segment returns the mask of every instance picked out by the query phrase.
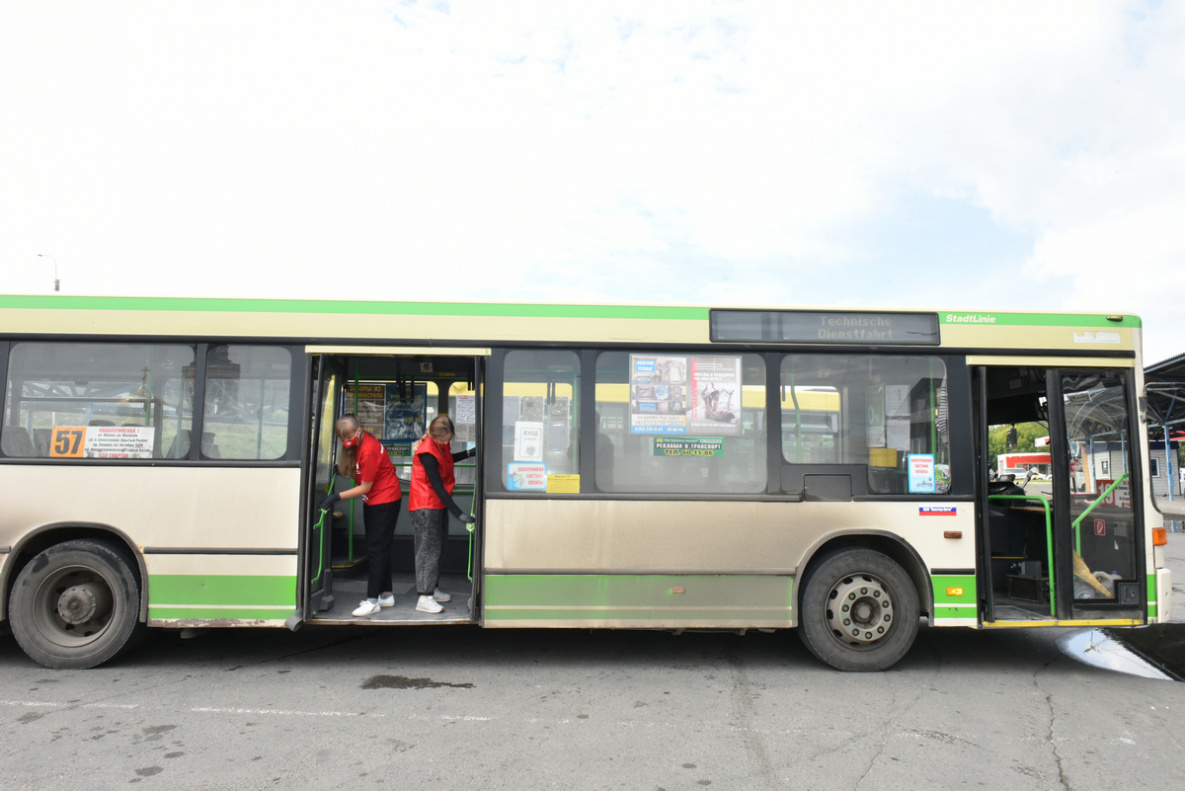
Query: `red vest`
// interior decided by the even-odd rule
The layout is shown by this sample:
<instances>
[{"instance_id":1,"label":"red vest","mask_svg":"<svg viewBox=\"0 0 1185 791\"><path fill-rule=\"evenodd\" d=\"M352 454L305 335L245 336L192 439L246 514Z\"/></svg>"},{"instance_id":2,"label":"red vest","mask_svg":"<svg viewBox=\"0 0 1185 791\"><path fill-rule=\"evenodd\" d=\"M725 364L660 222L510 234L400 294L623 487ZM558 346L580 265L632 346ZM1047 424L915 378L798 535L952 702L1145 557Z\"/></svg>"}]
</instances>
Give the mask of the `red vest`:
<instances>
[{"instance_id":1,"label":"red vest","mask_svg":"<svg viewBox=\"0 0 1185 791\"><path fill-rule=\"evenodd\" d=\"M451 495L455 487L454 464L451 449L447 446L442 446L430 437L421 442L414 452L408 510L433 509L439 510L447 508L437 495L427 477L420 455L426 453L432 455L437 461L441 479L446 491Z\"/></svg>"}]
</instances>

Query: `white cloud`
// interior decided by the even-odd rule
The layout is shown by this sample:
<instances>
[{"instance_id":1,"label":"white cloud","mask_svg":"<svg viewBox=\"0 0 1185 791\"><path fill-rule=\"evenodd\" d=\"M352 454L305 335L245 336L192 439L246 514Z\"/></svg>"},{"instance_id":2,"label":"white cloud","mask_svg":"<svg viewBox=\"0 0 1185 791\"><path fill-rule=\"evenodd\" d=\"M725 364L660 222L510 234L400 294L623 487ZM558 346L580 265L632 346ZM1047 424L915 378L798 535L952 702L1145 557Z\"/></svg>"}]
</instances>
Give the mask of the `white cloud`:
<instances>
[{"instance_id":1,"label":"white cloud","mask_svg":"<svg viewBox=\"0 0 1185 791\"><path fill-rule=\"evenodd\" d=\"M1185 179L1185 5L1101 2L858 3L672 2L657 3L437 2L186 4L9 2L0 7L0 261L9 291L44 291L51 278L38 252L56 255L67 292L409 298L840 303L871 302L913 292L961 306L1006 309L1076 308L1114 310L1118 299L1148 317L1150 342L1180 324L1170 297L1140 290L1138 282L1175 284L1184 233L1178 227ZM1029 274L1004 304L974 305L1001 292L975 285L984 273L952 267L941 277L894 259L866 231L899 211L898 197L914 190L983 206L1006 233L1034 235L1033 255L1000 265ZM1121 254L1125 284L1107 288ZM824 277L827 266L844 274L839 284Z\"/></svg>"}]
</instances>

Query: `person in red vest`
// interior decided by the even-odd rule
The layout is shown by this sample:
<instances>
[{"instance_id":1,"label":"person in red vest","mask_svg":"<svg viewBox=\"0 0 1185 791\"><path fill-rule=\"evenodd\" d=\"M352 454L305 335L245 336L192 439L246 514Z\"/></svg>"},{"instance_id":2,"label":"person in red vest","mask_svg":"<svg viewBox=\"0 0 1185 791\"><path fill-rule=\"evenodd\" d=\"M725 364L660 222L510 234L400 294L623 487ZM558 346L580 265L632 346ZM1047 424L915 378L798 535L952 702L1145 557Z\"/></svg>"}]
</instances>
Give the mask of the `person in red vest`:
<instances>
[{"instance_id":1,"label":"person in red vest","mask_svg":"<svg viewBox=\"0 0 1185 791\"><path fill-rule=\"evenodd\" d=\"M331 510L338 501L361 497L363 501L363 515L368 563L367 596L351 614L356 617L370 617L385 607L393 607L391 547L400 507L401 485L387 451L373 435L363 430L355 414L347 413L336 421L335 429L343 448L338 458L338 472L344 476L352 476L357 486L342 492L329 495L319 507L325 511Z\"/></svg>"},{"instance_id":2,"label":"person in red vest","mask_svg":"<svg viewBox=\"0 0 1185 791\"><path fill-rule=\"evenodd\" d=\"M455 485L454 462L476 455L476 448L455 453L451 452L450 443L454 435L454 424L447 415L440 415L432 420L426 433L413 450L412 474L409 495L409 509L413 523L416 576L418 598L416 610L436 614L443 610L442 603L449 601L452 596L438 587L440 564L447 535L447 511L464 523L473 523L473 517L462 512L451 496Z\"/></svg>"}]
</instances>

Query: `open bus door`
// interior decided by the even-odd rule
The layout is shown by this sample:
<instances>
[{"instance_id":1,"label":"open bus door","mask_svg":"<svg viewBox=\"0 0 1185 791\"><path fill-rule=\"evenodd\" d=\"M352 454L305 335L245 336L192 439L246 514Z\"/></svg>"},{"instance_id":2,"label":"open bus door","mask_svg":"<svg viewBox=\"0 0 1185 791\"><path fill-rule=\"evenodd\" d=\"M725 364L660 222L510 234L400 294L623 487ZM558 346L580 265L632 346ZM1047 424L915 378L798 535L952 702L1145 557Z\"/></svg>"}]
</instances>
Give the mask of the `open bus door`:
<instances>
[{"instance_id":1,"label":"open bus door","mask_svg":"<svg viewBox=\"0 0 1185 791\"><path fill-rule=\"evenodd\" d=\"M1143 623L1145 608L1141 499L1132 495L1141 485L1132 453L1136 424L1130 369L1086 369L1003 366L984 366L974 369L980 485L980 602L984 625L1039 625L1051 622ZM996 455L1015 448L1021 450L1037 439L1049 443L1049 467L1001 472Z\"/></svg>"},{"instance_id":2,"label":"open bus door","mask_svg":"<svg viewBox=\"0 0 1185 791\"><path fill-rule=\"evenodd\" d=\"M313 372L307 488L308 515L304 533L302 619L324 623L473 623L478 599L481 498L481 446L485 361L490 349L427 347L307 346ZM366 591L365 517L360 499L347 501L323 520L319 507L333 481L339 490L352 485L335 470L340 445L334 433L335 420L344 412L357 413L365 428L385 445L402 483L403 492L392 547L394 605L370 616L353 616L351 612ZM457 464L454 499L463 512L477 514L479 521L468 528L450 515L439 586L453 595L443 614L416 611L413 528L408 508L412 448L436 414L450 414L456 425L453 452L477 445L478 459Z\"/></svg>"}]
</instances>

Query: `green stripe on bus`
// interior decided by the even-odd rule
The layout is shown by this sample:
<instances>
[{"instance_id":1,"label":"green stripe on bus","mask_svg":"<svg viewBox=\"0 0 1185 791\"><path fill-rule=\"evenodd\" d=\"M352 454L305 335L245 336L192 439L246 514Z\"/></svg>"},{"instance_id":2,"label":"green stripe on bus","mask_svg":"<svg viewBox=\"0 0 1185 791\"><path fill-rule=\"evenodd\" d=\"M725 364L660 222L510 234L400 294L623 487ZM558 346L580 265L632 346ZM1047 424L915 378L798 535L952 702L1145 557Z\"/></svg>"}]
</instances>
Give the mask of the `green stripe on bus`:
<instances>
[{"instance_id":1,"label":"green stripe on bus","mask_svg":"<svg viewBox=\"0 0 1185 791\"><path fill-rule=\"evenodd\" d=\"M1111 321L1106 315L1011 313L990 313L945 311L938 314L940 324L952 326L1027 326L1138 328L1142 326L1139 317L1131 315L1122 315L1119 321Z\"/></svg>"},{"instance_id":2,"label":"green stripe on bus","mask_svg":"<svg viewBox=\"0 0 1185 791\"><path fill-rule=\"evenodd\" d=\"M260 299L36 296L0 296L0 308L22 309L101 310L208 312L387 315L443 315L540 318L589 318L707 320L709 308L672 306L646 306L517 304L316 300L264 300Z\"/></svg>"},{"instance_id":3,"label":"green stripe on bus","mask_svg":"<svg viewBox=\"0 0 1185 791\"><path fill-rule=\"evenodd\" d=\"M764 575L489 575L485 579L485 616L487 620L596 620L613 619L652 620L676 617L691 620L740 620L765 621L789 619L792 608L792 577Z\"/></svg>"},{"instance_id":4,"label":"green stripe on bus","mask_svg":"<svg viewBox=\"0 0 1185 791\"><path fill-rule=\"evenodd\" d=\"M267 606L296 606L296 578L291 576L233 575L149 575L149 607L172 607L182 605L235 605L245 608ZM205 617L189 615L184 617ZM228 617L223 615L210 617ZM274 612L270 617L276 617Z\"/></svg>"},{"instance_id":5,"label":"green stripe on bus","mask_svg":"<svg viewBox=\"0 0 1185 791\"><path fill-rule=\"evenodd\" d=\"M974 575L936 575L931 577L933 590L935 606L948 605L971 605L971 608L959 608L963 613L962 617L967 617L969 612L972 616L977 612L976 579Z\"/></svg>"},{"instance_id":6,"label":"green stripe on bus","mask_svg":"<svg viewBox=\"0 0 1185 791\"><path fill-rule=\"evenodd\" d=\"M484 613L487 622L520 620L535 621L614 621L659 622L670 623L675 621L692 625L697 622L753 625L782 624L789 620L789 611L773 611L753 609L706 609L702 610L668 609L647 607L635 609L596 608L590 609L539 608L533 609L504 609L492 610L487 607Z\"/></svg>"},{"instance_id":7,"label":"green stripe on bus","mask_svg":"<svg viewBox=\"0 0 1185 791\"><path fill-rule=\"evenodd\" d=\"M221 609L197 609L162 607L150 607L148 617L150 621L172 620L181 621L193 621L197 620L220 621L232 620L241 621L285 621L293 610L253 609L248 607Z\"/></svg>"},{"instance_id":8,"label":"green stripe on bus","mask_svg":"<svg viewBox=\"0 0 1185 791\"><path fill-rule=\"evenodd\" d=\"M1151 619L1158 617L1158 605L1157 578L1155 574L1146 574L1147 586L1148 618Z\"/></svg>"}]
</instances>

